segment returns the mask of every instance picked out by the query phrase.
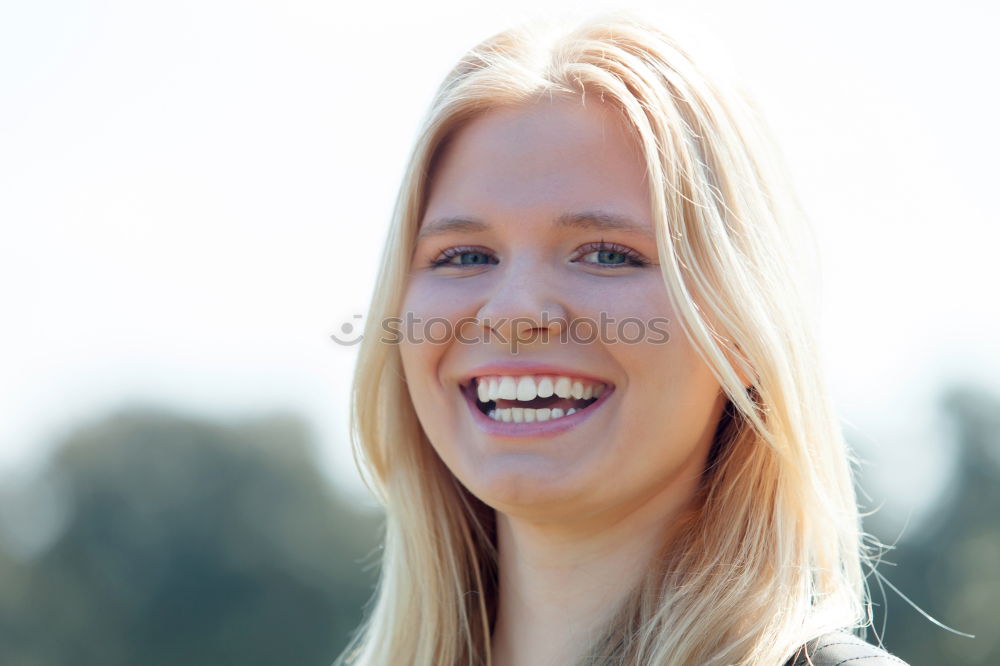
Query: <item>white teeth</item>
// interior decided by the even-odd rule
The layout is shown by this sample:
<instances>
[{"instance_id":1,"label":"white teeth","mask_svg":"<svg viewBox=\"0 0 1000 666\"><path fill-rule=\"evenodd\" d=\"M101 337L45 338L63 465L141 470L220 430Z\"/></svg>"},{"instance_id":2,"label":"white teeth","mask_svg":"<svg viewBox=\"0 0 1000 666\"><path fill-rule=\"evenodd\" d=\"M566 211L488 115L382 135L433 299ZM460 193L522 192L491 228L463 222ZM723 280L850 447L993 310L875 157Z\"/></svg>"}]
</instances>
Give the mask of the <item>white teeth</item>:
<instances>
[{"instance_id":1,"label":"white teeth","mask_svg":"<svg viewBox=\"0 0 1000 666\"><path fill-rule=\"evenodd\" d=\"M527 423L547 421L569 416L581 410L575 408L571 408L565 411L560 408L544 408L540 409L524 408L492 409L488 415L490 419L497 421L520 423Z\"/></svg>"},{"instance_id":2,"label":"white teeth","mask_svg":"<svg viewBox=\"0 0 1000 666\"><path fill-rule=\"evenodd\" d=\"M524 402L534 400L537 393L534 378L530 376L524 376L518 381L516 392L516 400Z\"/></svg>"},{"instance_id":3,"label":"white teeth","mask_svg":"<svg viewBox=\"0 0 1000 666\"><path fill-rule=\"evenodd\" d=\"M512 400L517 400L517 383L513 377L506 376L499 379L498 397L499 399Z\"/></svg>"},{"instance_id":4,"label":"white teeth","mask_svg":"<svg viewBox=\"0 0 1000 666\"><path fill-rule=\"evenodd\" d=\"M500 400L527 402L535 399L556 396L560 398L589 400L599 398L607 389L606 384L562 376L492 376L477 378L476 383L476 392L479 403L493 402ZM526 422L542 421L561 417L575 413L580 408L571 408L565 411L561 408L541 409L519 408L495 409L489 413L490 418L501 421Z\"/></svg>"}]
</instances>

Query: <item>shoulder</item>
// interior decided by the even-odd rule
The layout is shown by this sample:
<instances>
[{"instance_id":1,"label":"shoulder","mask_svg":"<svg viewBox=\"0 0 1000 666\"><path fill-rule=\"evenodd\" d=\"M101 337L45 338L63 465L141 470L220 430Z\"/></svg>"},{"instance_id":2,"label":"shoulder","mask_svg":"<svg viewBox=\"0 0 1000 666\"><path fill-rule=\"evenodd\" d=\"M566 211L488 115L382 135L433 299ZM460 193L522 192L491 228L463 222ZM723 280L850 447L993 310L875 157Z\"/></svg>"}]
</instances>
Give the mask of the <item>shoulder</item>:
<instances>
[{"instance_id":1,"label":"shoulder","mask_svg":"<svg viewBox=\"0 0 1000 666\"><path fill-rule=\"evenodd\" d=\"M801 648L784 666L809 666L810 660L816 666L909 666L906 662L884 650L852 634L842 631L836 631L825 634L814 639Z\"/></svg>"}]
</instances>

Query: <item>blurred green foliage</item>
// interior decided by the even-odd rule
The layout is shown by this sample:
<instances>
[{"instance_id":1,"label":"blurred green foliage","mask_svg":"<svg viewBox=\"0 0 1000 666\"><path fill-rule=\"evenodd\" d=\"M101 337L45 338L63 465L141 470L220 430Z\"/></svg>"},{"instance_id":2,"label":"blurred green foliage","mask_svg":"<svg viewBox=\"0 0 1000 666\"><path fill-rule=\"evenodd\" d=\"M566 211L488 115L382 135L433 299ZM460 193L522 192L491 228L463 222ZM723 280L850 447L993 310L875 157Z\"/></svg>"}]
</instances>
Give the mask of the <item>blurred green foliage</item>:
<instances>
[{"instance_id":1,"label":"blurred green foliage","mask_svg":"<svg viewBox=\"0 0 1000 666\"><path fill-rule=\"evenodd\" d=\"M972 386L956 386L944 391L941 406L953 426L957 459L956 472L943 496L939 498L934 511L914 530L907 530L895 549L888 552L883 559L892 565L877 567L886 578L921 609L942 624L976 638L962 637L935 625L888 587L873 623L888 649L913 665L1000 665L1000 399ZM866 521L866 529L886 544L894 542L898 534L877 519ZM875 603L882 600L882 593L874 576L868 579ZM875 642L871 629L867 640Z\"/></svg>"},{"instance_id":2,"label":"blurred green foliage","mask_svg":"<svg viewBox=\"0 0 1000 666\"><path fill-rule=\"evenodd\" d=\"M279 415L226 426L146 408L132 408L72 432L52 462L43 481L54 486L68 511L58 537L42 552L22 563L0 549L0 664L7 666L152 666L330 664L360 621L362 608L374 590L380 517L356 511L332 490L313 463L310 433L298 418Z\"/></svg>"},{"instance_id":3,"label":"blurred green foliage","mask_svg":"<svg viewBox=\"0 0 1000 666\"><path fill-rule=\"evenodd\" d=\"M35 505L23 507L9 503L0 513L0 665L9 666L328 665L347 642L374 590L383 516L360 510L331 487L315 466L312 436L300 418L280 414L238 423L213 422L137 406L71 431L38 481ZM884 590L891 607L887 615L876 578L868 578L878 607L874 622L887 648L914 665L1000 663L1000 401L972 387L947 391L941 404L954 423L959 461L956 476L933 514L886 555L879 571L930 615L976 639L963 638L935 626L889 589ZM28 553L11 535L31 535L34 529L53 532L48 540ZM865 528L886 543L896 541L896 534L875 515Z\"/></svg>"}]
</instances>

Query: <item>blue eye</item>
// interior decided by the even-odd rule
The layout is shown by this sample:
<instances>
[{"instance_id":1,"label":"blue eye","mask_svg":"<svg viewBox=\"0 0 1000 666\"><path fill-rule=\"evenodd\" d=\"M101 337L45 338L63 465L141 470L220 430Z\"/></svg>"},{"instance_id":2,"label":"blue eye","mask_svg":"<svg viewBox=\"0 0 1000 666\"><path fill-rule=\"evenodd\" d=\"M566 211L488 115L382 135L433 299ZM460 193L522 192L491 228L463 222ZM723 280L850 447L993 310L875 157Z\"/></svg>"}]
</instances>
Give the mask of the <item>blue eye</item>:
<instances>
[{"instance_id":1,"label":"blue eye","mask_svg":"<svg viewBox=\"0 0 1000 666\"><path fill-rule=\"evenodd\" d=\"M440 254L439 258L431 262L431 267L448 266L474 266L485 265L491 263L496 263L490 253L482 249L471 247L454 247L443 250Z\"/></svg>"},{"instance_id":2,"label":"blue eye","mask_svg":"<svg viewBox=\"0 0 1000 666\"><path fill-rule=\"evenodd\" d=\"M621 252L610 250L602 250L594 253L597 259L597 263L604 264L620 264L625 262L627 258L625 254Z\"/></svg>"},{"instance_id":3,"label":"blue eye","mask_svg":"<svg viewBox=\"0 0 1000 666\"><path fill-rule=\"evenodd\" d=\"M643 258L641 254L630 248L613 243L602 242L596 243L590 243L581 248L580 253L575 261L579 261L605 267L634 266L645 266L650 262Z\"/></svg>"},{"instance_id":4,"label":"blue eye","mask_svg":"<svg viewBox=\"0 0 1000 666\"><path fill-rule=\"evenodd\" d=\"M459 255L459 263L464 265L473 264L481 264L488 263L488 257L485 253L479 252L464 252Z\"/></svg>"},{"instance_id":5,"label":"blue eye","mask_svg":"<svg viewBox=\"0 0 1000 666\"><path fill-rule=\"evenodd\" d=\"M577 250L576 258L571 261L611 268L624 267L643 267L650 263L641 254L625 246L601 241L594 243L588 243ZM487 249L474 246L460 246L443 249L437 257L429 263L430 268L449 266L458 267L473 267L499 263L498 259Z\"/></svg>"}]
</instances>

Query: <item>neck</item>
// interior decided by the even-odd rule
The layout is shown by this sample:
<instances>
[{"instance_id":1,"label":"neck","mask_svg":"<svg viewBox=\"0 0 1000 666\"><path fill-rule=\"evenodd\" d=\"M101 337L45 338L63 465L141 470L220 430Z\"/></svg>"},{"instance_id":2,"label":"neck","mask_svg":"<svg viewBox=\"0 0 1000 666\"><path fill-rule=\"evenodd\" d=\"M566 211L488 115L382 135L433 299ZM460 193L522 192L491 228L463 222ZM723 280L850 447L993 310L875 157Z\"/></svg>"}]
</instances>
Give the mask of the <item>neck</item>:
<instances>
[{"instance_id":1,"label":"neck","mask_svg":"<svg viewBox=\"0 0 1000 666\"><path fill-rule=\"evenodd\" d=\"M616 609L646 574L653 559L669 540L671 531L686 503L693 495L697 482L697 474L685 475L684 488L677 483L664 487L630 507L620 507L580 524L552 526L497 512L497 533L499 564L499 593L497 617L492 637L493 666L563 666L579 659L611 619Z\"/></svg>"}]
</instances>

